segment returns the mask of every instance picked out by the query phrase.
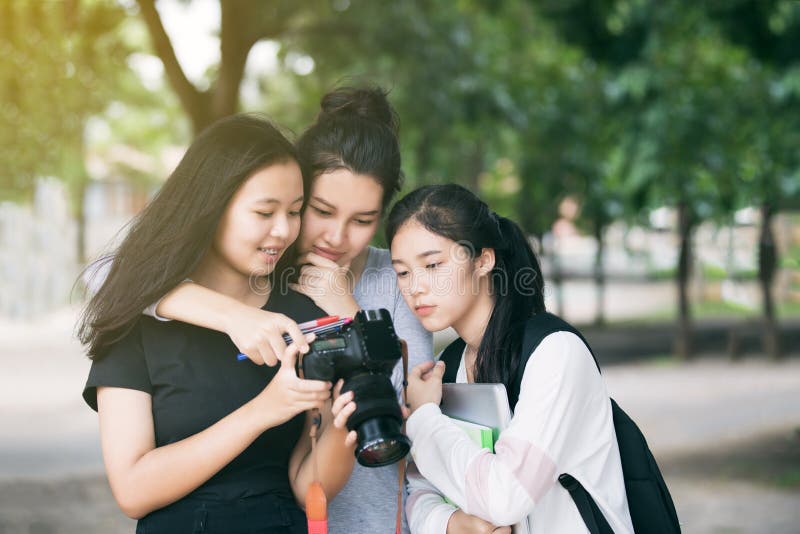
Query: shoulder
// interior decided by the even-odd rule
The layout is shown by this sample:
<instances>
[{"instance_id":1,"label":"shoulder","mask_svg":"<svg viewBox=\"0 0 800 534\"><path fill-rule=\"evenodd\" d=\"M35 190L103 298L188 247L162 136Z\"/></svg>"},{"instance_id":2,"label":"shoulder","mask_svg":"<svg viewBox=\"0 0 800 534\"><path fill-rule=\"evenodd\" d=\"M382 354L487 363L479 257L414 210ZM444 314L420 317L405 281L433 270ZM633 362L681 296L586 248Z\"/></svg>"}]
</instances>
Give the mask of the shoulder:
<instances>
[{"instance_id":1,"label":"shoulder","mask_svg":"<svg viewBox=\"0 0 800 534\"><path fill-rule=\"evenodd\" d=\"M367 251L369 251L367 261L366 261L364 274L370 273L374 274L377 273L383 276L391 276L394 280L395 272L391 262L391 254L390 250L386 249L369 246Z\"/></svg>"},{"instance_id":2,"label":"shoulder","mask_svg":"<svg viewBox=\"0 0 800 534\"><path fill-rule=\"evenodd\" d=\"M600 376L590 350L581 338L572 332L559 331L547 334L529 356L523 376L523 383L546 377L558 377L566 379L577 387L586 387L599 381Z\"/></svg>"},{"instance_id":3,"label":"shoulder","mask_svg":"<svg viewBox=\"0 0 800 534\"><path fill-rule=\"evenodd\" d=\"M399 293L397 289L396 275L391 263L390 251L370 246L367 261L355 289L354 295L359 305L363 308L378 308L382 307L394 311Z\"/></svg>"},{"instance_id":4,"label":"shoulder","mask_svg":"<svg viewBox=\"0 0 800 534\"><path fill-rule=\"evenodd\" d=\"M97 410L96 393L96 388L100 386L106 386L125 387L149 392L150 384L144 348L142 326L149 318L140 316L127 333L111 344L103 354L94 358L91 365L86 385L83 394L84 399L92 409Z\"/></svg>"}]
</instances>

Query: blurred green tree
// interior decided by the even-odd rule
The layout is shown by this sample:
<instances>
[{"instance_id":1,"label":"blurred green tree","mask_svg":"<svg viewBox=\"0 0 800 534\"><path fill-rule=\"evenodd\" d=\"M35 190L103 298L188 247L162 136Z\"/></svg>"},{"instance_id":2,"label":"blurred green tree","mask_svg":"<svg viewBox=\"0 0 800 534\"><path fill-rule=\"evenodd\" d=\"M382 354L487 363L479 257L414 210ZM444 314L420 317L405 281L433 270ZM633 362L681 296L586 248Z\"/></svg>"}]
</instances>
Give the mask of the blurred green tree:
<instances>
[{"instance_id":1,"label":"blurred green tree","mask_svg":"<svg viewBox=\"0 0 800 534\"><path fill-rule=\"evenodd\" d=\"M95 0L71 0L55 3L23 1L0 3L0 54L4 59L0 64L0 116L4 125L0 130L0 160L4 166L0 182L3 199L17 201L29 200L37 177L51 175L64 180L70 191L73 210L78 222L78 258L85 259L85 231L84 196L89 177L85 165L85 125L90 117L101 112L116 95L121 83L134 83L124 61L131 51L118 32L126 17L125 11L115 3Z\"/></svg>"}]
</instances>

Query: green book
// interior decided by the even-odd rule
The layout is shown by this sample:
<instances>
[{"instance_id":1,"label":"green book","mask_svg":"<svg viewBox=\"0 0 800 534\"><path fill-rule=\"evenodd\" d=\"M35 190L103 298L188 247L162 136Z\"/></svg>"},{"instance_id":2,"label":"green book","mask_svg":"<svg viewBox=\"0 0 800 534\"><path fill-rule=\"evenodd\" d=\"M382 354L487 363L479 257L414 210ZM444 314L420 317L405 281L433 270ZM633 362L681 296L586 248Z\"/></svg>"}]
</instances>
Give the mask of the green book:
<instances>
[{"instance_id":1,"label":"green book","mask_svg":"<svg viewBox=\"0 0 800 534\"><path fill-rule=\"evenodd\" d=\"M493 453L494 451L494 444L499 433L497 430L486 426L454 418L449 418L460 428L463 430L472 441L481 447L489 449Z\"/></svg>"},{"instance_id":2,"label":"green book","mask_svg":"<svg viewBox=\"0 0 800 534\"><path fill-rule=\"evenodd\" d=\"M494 454L494 444L498 438L499 434L499 430L486 426L450 417L450 420L457 426L462 429L471 440L482 448L485 448ZM458 506L445 496L445 501L454 506Z\"/></svg>"}]
</instances>

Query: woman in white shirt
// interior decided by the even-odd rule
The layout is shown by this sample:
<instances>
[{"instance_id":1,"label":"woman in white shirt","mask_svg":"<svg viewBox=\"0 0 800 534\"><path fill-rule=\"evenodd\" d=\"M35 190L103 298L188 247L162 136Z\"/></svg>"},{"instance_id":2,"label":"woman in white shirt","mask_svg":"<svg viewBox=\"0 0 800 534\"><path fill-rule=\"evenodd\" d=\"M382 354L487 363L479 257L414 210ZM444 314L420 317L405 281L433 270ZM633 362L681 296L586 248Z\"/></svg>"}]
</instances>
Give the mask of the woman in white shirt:
<instances>
[{"instance_id":1,"label":"woman in white shirt","mask_svg":"<svg viewBox=\"0 0 800 534\"><path fill-rule=\"evenodd\" d=\"M413 533L504 532L527 517L531 533L582 533L588 531L569 493L557 482L560 474L569 473L586 488L615 533L633 533L608 394L588 347L573 333L559 332L547 335L530 356L524 370L511 424L500 436L493 453L476 445L439 410L444 362L417 365L409 377L408 398L412 414L406 423L415 465L408 470L410 495L405 510ZM544 312L543 281L539 264L524 234L515 223L492 212L488 206L465 188L453 184L422 187L399 201L388 218L387 235L400 288L407 303L427 330L436 331L452 326L466 343L456 382L504 383L512 393L527 319Z\"/></svg>"}]
</instances>

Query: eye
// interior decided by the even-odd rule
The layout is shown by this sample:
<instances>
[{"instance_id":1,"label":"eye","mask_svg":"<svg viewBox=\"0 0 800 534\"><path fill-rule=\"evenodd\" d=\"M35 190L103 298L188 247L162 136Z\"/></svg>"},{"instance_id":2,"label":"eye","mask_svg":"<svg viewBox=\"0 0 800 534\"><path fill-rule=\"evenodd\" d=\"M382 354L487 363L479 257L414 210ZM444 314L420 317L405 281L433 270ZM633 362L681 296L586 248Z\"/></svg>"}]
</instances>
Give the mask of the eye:
<instances>
[{"instance_id":1,"label":"eye","mask_svg":"<svg viewBox=\"0 0 800 534\"><path fill-rule=\"evenodd\" d=\"M315 206L311 206L314 211L321 216L326 217L332 216L332 212L325 210L322 209Z\"/></svg>"},{"instance_id":2,"label":"eye","mask_svg":"<svg viewBox=\"0 0 800 534\"><path fill-rule=\"evenodd\" d=\"M397 277L399 278L403 278L407 276L408 276L409 272L407 271L398 271L400 272L396 272Z\"/></svg>"},{"instance_id":3,"label":"eye","mask_svg":"<svg viewBox=\"0 0 800 534\"><path fill-rule=\"evenodd\" d=\"M256 211L257 215L267 218L271 217L274 214L271 212L257 212Z\"/></svg>"},{"instance_id":4,"label":"eye","mask_svg":"<svg viewBox=\"0 0 800 534\"><path fill-rule=\"evenodd\" d=\"M373 224L374 220L370 220L356 219L355 222L359 225L367 226Z\"/></svg>"},{"instance_id":5,"label":"eye","mask_svg":"<svg viewBox=\"0 0 800 534\"><path fill-rule=\"evenodd\" d=\"M429 270L435 269L436 268L441 265L441 262L436 262L438 263L431 263L426 265L425 268Z\"/></svg>"},{"instance_id":6,"label":"eye","mask_svg":"<svg viewBox=\"0 0 800 534\"><path fill-rule=\"evenodd\" d=\"M301 214L302 213L298 210L294 210L289 212L289 215L293 217L299 217Z\"/></svg>"}]
</instances>

